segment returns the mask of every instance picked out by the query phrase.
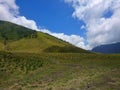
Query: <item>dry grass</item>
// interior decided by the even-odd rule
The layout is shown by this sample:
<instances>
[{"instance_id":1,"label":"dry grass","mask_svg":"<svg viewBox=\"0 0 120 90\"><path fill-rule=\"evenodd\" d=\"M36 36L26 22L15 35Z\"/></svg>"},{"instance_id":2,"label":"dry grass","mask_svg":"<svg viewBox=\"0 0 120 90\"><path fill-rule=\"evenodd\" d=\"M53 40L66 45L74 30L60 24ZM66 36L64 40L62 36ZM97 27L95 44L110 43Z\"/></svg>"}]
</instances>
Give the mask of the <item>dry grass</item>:
<instances>
[{"instance_id":1,"label":"dry grass","mask_svg":"<svg viewBox=\"0 0 120 90\"><path fill-rule=\"evenodd\" d=\"M93 54L65 53L44 53L38 54L16 53L12 54L8 53L2 53L0 54L1 62L1 70L3 70L3 66L5 71L1 71L0 77L1 82L0 85L1 89L8 88L16 89L27 90L119 90L120 88L120 55L111 55ZM6 61L2 60L3 57L6 57Z\"/></svg>"}]
</instances>

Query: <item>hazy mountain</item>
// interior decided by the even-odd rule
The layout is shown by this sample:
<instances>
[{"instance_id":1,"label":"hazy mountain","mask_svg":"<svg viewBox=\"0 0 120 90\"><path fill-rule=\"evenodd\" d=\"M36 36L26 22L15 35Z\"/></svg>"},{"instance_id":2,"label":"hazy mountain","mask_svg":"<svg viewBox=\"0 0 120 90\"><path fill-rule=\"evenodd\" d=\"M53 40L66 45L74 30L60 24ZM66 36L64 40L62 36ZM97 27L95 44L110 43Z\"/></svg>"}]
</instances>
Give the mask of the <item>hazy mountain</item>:
<instances>
[{"instance_id":1,"label":"hazy mountain","mask_svg":"<svg viewBox=\"0 0 120 90\"><path fill-rule=\"evenodd\" d=\"M92 49L93 52L97 52L111 54L120 53L120 42L112 44L109 44L98 46Z\"/></svg>"}]
</instances>

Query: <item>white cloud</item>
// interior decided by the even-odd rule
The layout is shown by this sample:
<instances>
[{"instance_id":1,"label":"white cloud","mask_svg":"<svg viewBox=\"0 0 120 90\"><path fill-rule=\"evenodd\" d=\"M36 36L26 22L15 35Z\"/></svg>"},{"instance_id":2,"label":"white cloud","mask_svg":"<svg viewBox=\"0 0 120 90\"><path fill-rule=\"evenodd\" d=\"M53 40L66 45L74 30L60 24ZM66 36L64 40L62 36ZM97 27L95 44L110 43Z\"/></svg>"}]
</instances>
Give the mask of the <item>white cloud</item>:
<instances>
[{"instance_id":1,"label":"white cloud","mask_svg":"<svg viewBox=\"0 0 120 90\"><path fill-rule=\"evenodd\" d=\"M74 9L73 16L74 17L80 19L78 20L83 20L85 22L86 26L85 25L87 32L87 38L88 44L91 48L101 44L104 44L116 42L120 42L120 24L119 26L120 22L120 0L65 0L65 2L70 3ZM111 16L108 17L108 15L106 18L105 14L109 12L112 12Z\"/></svg>"},{"instance_id":2,"label":"white cloud","mask_svg":"<svg viewBox=\"0 0 120 90\"><path fill-rule=\"evenodd\" d=\"M33 20L29 20L24 16L18 16L17 18L13 18L12 21L13 22L20 25L24 26L31 29L38 30L39 30L37 26L35 21Z\"/></svg>"},{"instance_id":3,"label":"white cloud","mask_svg":"<svg viewBox=\"0 0 120 90\"><path fill-rule=\"evenodd\" d=\"M29 28L37 30L38 29L36 24L34 20L29 20L24 16L20 16L19 13L19 7L16 5L15 0L0 0L0 20L8 21L21 25L26 27Z\"/></svg>"},{"instance_id":4,"label":"white cloud","mask_svg":"<svg viewBox=\"0 0 120 90\"><path fill-rule=\"evenodd\" d=\"M19 6L16 5L15 0L0 0L0 20L9 21L17 24L20 25L24 26L28 28L36 30L40 30L41 31L49 34L61 39L66 41L70 43L79 47L87 49L86 48L86 47L84 43L85 40L83 40L85 39L77 35L66 35L63 33L55 33L48 31L50 30L43 29L39 29L36 24L37 23L33 20L30 20L25 17L26 16L21 16L19 13Z\"/></svg>"}]
</instances>

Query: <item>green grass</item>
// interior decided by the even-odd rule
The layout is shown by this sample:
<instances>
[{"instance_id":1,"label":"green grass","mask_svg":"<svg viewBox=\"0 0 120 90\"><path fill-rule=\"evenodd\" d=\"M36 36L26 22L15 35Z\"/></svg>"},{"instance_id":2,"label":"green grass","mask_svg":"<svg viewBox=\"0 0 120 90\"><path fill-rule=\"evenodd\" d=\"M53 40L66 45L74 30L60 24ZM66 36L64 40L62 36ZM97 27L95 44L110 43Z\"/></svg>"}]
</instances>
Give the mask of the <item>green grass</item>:
<instances>
[{"instance_id":1,"label":"green grass","mask_svg":"<svg viewBox=\"0 0 120 90\"><path fill-rule=\"evenodd\" d=\"M93 54L89 54L81 53L83 54L75 53L45 53L37 54L17 53L11 53L1 52L0 55L1 60L0 61L0 84L1 90L8 89L15 90L19 89L26 90L72 90L119 90L120 88L120 55L111 55Z\"/></svg>"},{"instance_id":2,"label":"green grass","mask_svg":"<svg viewBox=\"0 0 120 90\"><path fill-rule=\"evenodd\" d=\"M62 46L69 45L69 44L59 40L53 37L52 37L49 35L39 32L38 35L38 37L37 38L29 39L24 39L26 38L19 40L18 40L14 42L10 42L8 45L10 51L19 52L27 52L31 53L29 52L34 53L32 52L36 53L39 53L43 51L45 51L43 50L51 46L55 45Z\"/></svg>"},{"instance_id":3,"label":"green grass","mask_svg":"<svg viewBox=\"0 0 120 90\"><path fill-rule=\"evenodd\" d=\"M71 53L69 52L82 53L91 53L87 51L74 46L68 43L54 37L44 33L38 32L37 37L38 38L32 38L30 39L24 38L13 42L9 42L7 45L9 49L9 51L16 52L21 52L34 53L49 52L64 52Z\"/></svg>"},{"instance_id":4,"label":"green grass","mask_svg":"<svg viewBox=\"0 0 120 90\"><path fill-rule=\"evenodd\" d=\"M4 50L4 44L2 43L0 43L0 51Z\"/></svg>"}]
</instances>

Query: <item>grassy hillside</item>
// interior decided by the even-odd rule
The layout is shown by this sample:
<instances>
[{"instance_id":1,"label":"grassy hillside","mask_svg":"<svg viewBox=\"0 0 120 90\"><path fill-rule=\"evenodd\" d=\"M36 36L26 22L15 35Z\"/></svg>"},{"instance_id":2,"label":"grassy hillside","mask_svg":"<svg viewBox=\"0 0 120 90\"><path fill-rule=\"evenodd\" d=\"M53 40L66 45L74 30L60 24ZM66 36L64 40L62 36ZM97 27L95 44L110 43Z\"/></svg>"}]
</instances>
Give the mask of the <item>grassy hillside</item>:
<instances>
[{"instance_id":1,"label":"grassy hillside","mask_svg":"<svg viewBox=\"0 0 120 90\"><path fill-rule=\"evenodd\" d=\"M14 24L9 22L1 21L0 22L0 40L6 41L4 40L9 41L13 41L18 40L22 38L28 38L37 37L37 32L35 30L31 30L27 28Z\"/></svg>"},{"instance_id":2,"label":"grassy hillside","mask_svg":"<svg viewBox=\"0 0 120 90\"><path fill-rule=\"evenodd\" d=\"M1 50L5 51L3 50L14 52L26 52L33 53L50 52L74 52L87 53L89 52L82 49L76 47L68 43L54 37L44 33L40 32L39 32L32 30L26 28L12 23L1 21L0 22L0 45L3 45L0 47L0 51Z\"/></svg>"}]
</instances>

